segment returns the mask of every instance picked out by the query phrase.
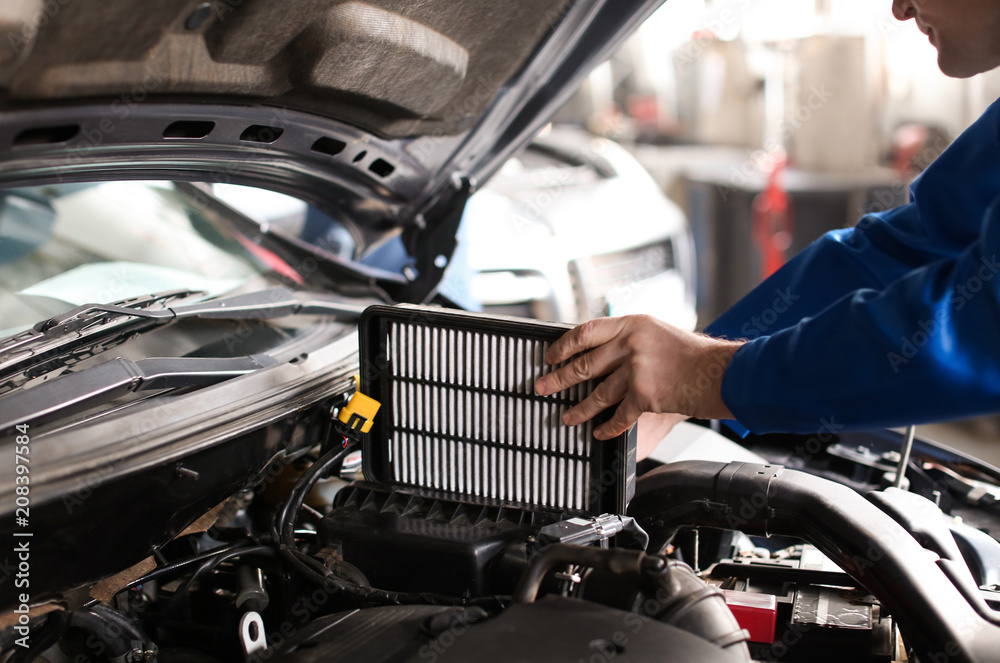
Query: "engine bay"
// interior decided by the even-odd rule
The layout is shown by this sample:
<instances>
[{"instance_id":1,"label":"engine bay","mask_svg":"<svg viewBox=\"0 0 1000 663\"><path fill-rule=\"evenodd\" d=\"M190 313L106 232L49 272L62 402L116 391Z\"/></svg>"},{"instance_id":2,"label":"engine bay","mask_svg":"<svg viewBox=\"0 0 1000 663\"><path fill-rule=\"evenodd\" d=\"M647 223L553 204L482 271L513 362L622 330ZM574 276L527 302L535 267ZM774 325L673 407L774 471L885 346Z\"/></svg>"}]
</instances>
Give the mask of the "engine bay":
<instances>
[{"instance_id":1,"label":"engine bay","mask_svg":"<svg viewBox=\"0 0 1000 663\"><path fill-rule=\"evenodd\" d=\"M151 556L98 582L74 582L71 572L30 607L14 600L0 622L4 661L210 663L214 661L654 661L991 661L1000 638L1000 552L995 475L927 443L918 444L907 469L908 490L887 484L896 435L752 436L740 444L761 461L717 459L636 462L634 431L602 445L591 437L592 428L565 429L560 414L587 394L592 384L563 399L537 397L531 389L547 345L562 327L420 307L371 307L361 321L361 371L351 388L261 432L238 439L242 451L183 466L204 473L277 448L248 479L220 488L224 498L199 518L184 517L166 543L150 543ZM108 499L81 500L72 534L83 543L106 540ZM37 564L72 566L66 537L39 541ZM180 464L147 484L163 494L179 491ZM737 445L716 423L690 423L728 449ZM118 501L119 520L132 522L135 539L147 514ZM115 564L122 550L90 545L82 555Z\"/></svg>"}]
</instances>

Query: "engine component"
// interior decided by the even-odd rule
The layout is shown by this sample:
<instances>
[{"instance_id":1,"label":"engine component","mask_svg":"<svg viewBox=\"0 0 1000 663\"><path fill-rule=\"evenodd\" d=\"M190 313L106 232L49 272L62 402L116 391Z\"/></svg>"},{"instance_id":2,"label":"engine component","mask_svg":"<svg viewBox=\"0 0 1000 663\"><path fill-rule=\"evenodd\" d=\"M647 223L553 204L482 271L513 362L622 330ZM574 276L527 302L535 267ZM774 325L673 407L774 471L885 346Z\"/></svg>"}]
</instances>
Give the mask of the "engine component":
<instances>
[{"instance_id":1,"label":"engine component","mask_svg":"<svg viewBox=\"0 0 1000 663\"><path fill-rule=\"evenodd\" d=\"M899 489L904 487L905 475L909 464L909 460L913 445L915 433L915 426L911 425L907 427L902 447L900 452L900 456L895 473L891 477L893 487Z\"/></svg>"},{"instance_id":2,"label":"engine component","mask_svg":"<svg viewBox=\"0 0 1000 663\"><path fill-rule=\"evenodd\" d=\"M566 326L413 306L367 308L361 323L362 389L382 408L372 407L354 417L342 409L339 420L374 423L363 447L364 481L344 489L319 527L322 547L359 568L374 585L412 592L436 591L460 597L481 597L512 591L537 538L540 544L564 540L603 542L624 529L642 547L649 539L631 519L621 517L635 488L635 430L612 441L598 442L591 433L598 421L572 429L561 424L562 413L587 396L594 384L576 386L566 395L543 397L534 394L534 381L547 369L542 358L549 345L566 331Z\"/></svg>"},{"instance_id":3,"label":"engine component","mask_svg":"<svg viewBox=\"0 0 1000 663\"><path fill-rule=\"evenodd\" d=\"M948 526L963 556L968 564L977 584L981 587L1000 588L1000 543L988 534L963 522L953 522Z\"/></svg>"},{"instance_id":4,"label":"engine component","mask_svg":"<svg viewBox=\"0 0 1000 663\"><path fill-rule=\"evenodd\" d=\"M772 556L721 560L707 569L703 577L706 581L724 589L727 602L740 623L751 631L750 649L756 661L808 661L818 663L832 663L847 660L869 663L888 663L893 660L897 638L894 620L883 611L879 602L863 588L811 545L799 545L779 553L779 559Z\"/></svg>"},{"instance_id":5,"label":"engine component","mask_svg":"<svg viewBox=\"0 0 1000 663\"><path fill-rule=\"evenodd\" d=\"M55 611L44 616L41 625L33 624L29 644L25 647L15 647L13 655L6 660L16 663L24 663L36 660L47 650L61 640L73 628L87 635L87 639L75 642L74 646L79 648L78 658L89 661L95 654L105 657L113 663L157 663L158 646L142 633L130 619L106 606L97 604L69 612Z\"/></svg>"},{"instance_id":6,"label":"engine component","mask_svg":"<svg viewBox=\"0 0 1000 663\"><path fill-rule=\"evenodd\" d=\"M650 539L632 517L609 514L587 518L575 517L542 527L539 531L538 540L542 545L558 543L582 545L597 542L603 547L607 547L610 538L622 532L626 532L632 536L640 550L646 550Z\"/></svg>"},{"instance_id":7,"label":"engine component","mask_svg":"<svg viewBox=\"0 0 1000 663\"><path fill-rule=\"evenodd\" d=\"M646 619L654 619L676 626L705 639L745 661L750 660L746 642L748 634L740 627L732 613L727 607L722 592L706 584L684 563L632 550L606 550L578 545L554 544L546 548L532 560L530 567L522 576L514 593L514 600L521 603L531 603L535 601L548 572L561 566L590 569L577 592L585 598L625 610Z\"/></svg>"},{"instance_id":8,"label":"engine component","mask_svg":"<svg viewBox=\"0 0 1000 663\"><path fill-rule=\"evenodd\" d=\"M374 585L406 591L434 591L460 596L485 596L496 593L509 594L526 564L526 540L536 533L538 527L552 522L556 517L512 507L474 505L438 497L418 495L371 483L355 482L339 491L334 509L322 520L319 528L322 546L340 551L343 558L358 566Z\"/></svg>"},{"instance_id":9,"label":"engine component","mask_svg":"<svg viewBox=\"0 0 1000 663\"><path fill-rule=\"evenodd\" d=\"M264 623L260 614L254 611L249 611L241 617L239 625L239 635L242 648L245 656L249 657L265 650L267 646Z\"/></svg>"},{"instance_id":10,"label":"engine component","mask_svg":"<svg viewBox=\"0 0 1000 663\"><path fill-rule=\"evenodd\" d=\"M360 335L362 390L384 404L364 448L365 477L381 483L430 489L461 496L464 502L517 504L526 508L585 514L624 513L635 487L635 429L610 441L597 441L591 433L609 414L572 429L561 424L562 414L589 394L596 385L594 380L556 395L536 396L533 384L548 368L542 359L547 349L569 326L416 306L371 306L362 315Z\"/></svg>"},{"instance_id":11,"label":"engine component","mask_svg":"<svg viewBox=\"0 0 1000 663\"><path fill-rule=\"evenodd\" d=\"M269 602L269 598L265 588L263 574L260 568L252 565L241 565L237 572L240 588L235 600L235 604L237 608L260 612L266 609Z\"/></svg>"},{"instance_id":12,"label":"engine component","mask_svg":"<svg viewBox=\"0 0 1000 663\"><path fill-rule=\"evenodd\" d=\"M432 634L426 627L429 620L456 609L430 606L390 606L335 614L315 620L289 641L278 660L289 663L352 663L361 660L371 663L424 663L428 661L447 662L507 663L511 661L545 661L553 663L578 663L582 660L650 663L682 661L721 663L737 660L731 653L681 628L636 614L584 601L551 596L532 603L516 604L491 619L472 624L458 619L451 628Z\"/></svg>"},{"instance_id":13,"label":"engine component","mask_svg":"<svg viewBox=\"0 0 1000 663\"><path fill-rule=\"evenodd\" d=\"M372 426L374 418L380 408L380 403L360 392L355 392L350 399L346 406L342 407L338 415L336 421L345 426L348 431L354 431L360 426L360 433L368 433Z\"/></svg>"},{"instance_id":14,"label":"engine component","mask_svg":"<svg viewBox=\"0 0 1000 663\"><path fill-rule=\"evenodd\" d=\"M234 603L237 609L246 610L239 622L238 633L244 654L248 656L264 650L267 646L263 619L260 612L266 609L269 603L269 597L265 589L263 573L259 567L246 564L238 567L237 576L239 583L239 592L236 596Z\"/></svg>"},{"instance_id":15,"label":"engine component","mask_svg":"<svg viewBox=\"0 0 1000 663\"><path fill-rule=\"evenodd\" d=\"M993 660L1000 631L995 614L979 596L966 596L939 567L937 555L930 553L891 517L848 487L804 473L769 465L689 461L670 464L646 474L638 487L631 513L653 537L654 545L666 542L681 525L738 529L748 534L765 536L783 534L808 540L875 595L896 618L903 634L922 659L973 662ZM940 649L947 642L947 652Z\"/></svg>"},{"instance_id":16,"label":"engine component","mask_svg":"<svg viewBox=\"0 0 1000 663\"><path fill-rule=\"evenodd\" d=\"M748 631L748 640L752 642L769 643L773 644L775 640L777 621L777 601L775 596L757 593L723 590L726 602L740 626Z\"/></svg>"}]
</instances>

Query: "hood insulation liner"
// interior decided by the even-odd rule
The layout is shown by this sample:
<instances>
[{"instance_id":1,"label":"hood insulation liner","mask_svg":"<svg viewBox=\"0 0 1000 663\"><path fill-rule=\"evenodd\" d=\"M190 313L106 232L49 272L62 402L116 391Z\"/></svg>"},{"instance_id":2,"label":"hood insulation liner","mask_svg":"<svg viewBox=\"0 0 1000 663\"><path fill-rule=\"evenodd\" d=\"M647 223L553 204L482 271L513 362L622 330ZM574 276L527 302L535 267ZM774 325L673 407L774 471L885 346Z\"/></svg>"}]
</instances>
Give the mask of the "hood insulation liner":
<instances>
[{"instance_id":1,"label":"hood insulation liner","mask_svg":"<svg viewBox=\"0 0 1000 663\"><path fill-rule=\"evenodd\" d=\"M564 325L415 306L374 306L366 310L361 323L362 391L383 404L364 449L365 477L383 483L415 487L459 496L465 501L492 504L501 503L551 511L594 514L624 513L635 487L635 430L604 443L593 438L593 428L610 417L610 411L582 426L568 427L561 422L563 413L588 395L597 384L596 380L552 396L536 396L533 383L550 368L542 361L547 348L569 328Z\"/></svg>"}]
</instances>

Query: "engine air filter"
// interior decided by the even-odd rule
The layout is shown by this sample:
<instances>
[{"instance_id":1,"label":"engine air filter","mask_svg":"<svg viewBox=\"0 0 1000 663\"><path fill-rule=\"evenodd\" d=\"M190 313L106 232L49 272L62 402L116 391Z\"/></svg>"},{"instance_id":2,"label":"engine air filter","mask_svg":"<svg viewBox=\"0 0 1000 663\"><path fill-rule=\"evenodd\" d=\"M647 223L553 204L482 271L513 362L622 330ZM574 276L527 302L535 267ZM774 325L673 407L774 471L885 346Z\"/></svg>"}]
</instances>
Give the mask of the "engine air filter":
<instances>
[{"instance_id":1,"label":"engine air filter","mask_svg":"<svg viewBox=\"0 0 1000 663\"><path fill-rule=\"evenodd\" d=\"M542 360L548 347L571 327L565 325L418 306L369 306L360 321L362 390L383 404L364 448L364 473L369 480L448 493L474 503L502 503L554 511L593 514L624 513L635 488L635 430L608 441L595 440L593 430L610 416L610 411L583 425L569 428L562 423L563 413L586 397L597 384L595 380L551 396L535 395L533 383L551 368Z\"/></svg>"}]
</instances>

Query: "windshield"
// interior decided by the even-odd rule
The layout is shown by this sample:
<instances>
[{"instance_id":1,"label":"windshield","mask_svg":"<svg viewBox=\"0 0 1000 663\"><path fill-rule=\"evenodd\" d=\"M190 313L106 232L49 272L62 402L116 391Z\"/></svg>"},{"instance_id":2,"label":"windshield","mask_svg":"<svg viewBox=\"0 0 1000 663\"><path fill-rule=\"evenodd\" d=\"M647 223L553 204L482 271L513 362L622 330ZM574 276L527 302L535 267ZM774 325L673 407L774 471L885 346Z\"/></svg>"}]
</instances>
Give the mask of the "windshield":
<instances>
[{"instance_id":1,"label":"windshield","mask_svg":"<svg viewBox=\"0 0 1000 663\"><path fill-rule=\"evenodd\" d=\"M276 266L266 253L240 234L214 224L168 182L122 181L101 183L63 184L0 190L0 337L16 333L38 322L85 303L107 303L141 295L179 289L205 292L204 297L213 297L238 289L252 278Z\"/></svg>"}]
</instances>

